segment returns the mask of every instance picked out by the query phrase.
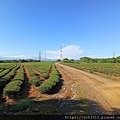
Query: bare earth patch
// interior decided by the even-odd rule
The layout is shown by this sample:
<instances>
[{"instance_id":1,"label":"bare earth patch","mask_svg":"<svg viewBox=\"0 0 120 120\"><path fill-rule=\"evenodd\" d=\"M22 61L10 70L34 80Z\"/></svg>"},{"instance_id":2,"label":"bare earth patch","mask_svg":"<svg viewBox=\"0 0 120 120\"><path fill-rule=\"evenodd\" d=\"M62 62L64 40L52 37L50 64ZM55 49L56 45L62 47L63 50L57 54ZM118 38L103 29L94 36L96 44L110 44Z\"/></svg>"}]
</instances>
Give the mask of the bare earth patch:
<instances>
[{"instance_id":1,"label":"bare earth patch","mask_svg":"<svg viewBox=\"0 0 120 120\"><path fill-rule=\"evenodd\" d=\"M109 114L113 114L115 109L117 109L117 112L119 112L120 106L120 82L107 79L108 78L101 77L97 75L88 73L80 70L78 70L74 68L57 63L56 64L56 65L58 69L62 75L65 79L64 83L65 82L68 81L68 86L64 88L68 90L70 94L70 96L75 95L71 98L75 100L80 99L88 99L94 101L100 105L102 110L98 109L99 106L92 104L90 104L89 111L92 111L92 113L97 114L105 114L105 113Z\"/></svg>"}]
</instances>

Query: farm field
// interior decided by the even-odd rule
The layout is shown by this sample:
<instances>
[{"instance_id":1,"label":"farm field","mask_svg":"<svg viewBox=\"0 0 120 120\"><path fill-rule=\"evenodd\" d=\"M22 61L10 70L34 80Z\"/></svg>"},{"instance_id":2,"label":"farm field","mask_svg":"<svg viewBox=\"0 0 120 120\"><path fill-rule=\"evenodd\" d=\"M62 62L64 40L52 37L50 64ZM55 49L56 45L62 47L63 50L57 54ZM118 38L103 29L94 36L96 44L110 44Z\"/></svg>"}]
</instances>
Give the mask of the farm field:
<instances>
[{"instance_id":1,"label":"farm field","mask_svg":"<svg viewBox=\"0 0 120 120\"><path fill-rule=\"evenodd\" d=\"M119 76L120 78L120 63L79 63L75 62L73 63L62 63L64 64L78 69L92 73L93 73L107 77L111 79L118 80L120 80Z\"/></svg>"},{"instance_id":2,"label":"farm field","mask_svg":"<svg viewBox=\"0 0 120 120\"><path fill-rule=\"evenodd\" d=\"M29 104L29 100L39 99L46 99L50 96L46 94L52 94L54 88L60 85L58 85L60 81L59 74L53 62L35 62L33 63L27 63L15 64L13 63L9 64L1 63L0 66L1 71L0 76L0 86L1 94L0 98L1 106L8 105L8 106L12 104L12 105L19 104L19 102L23 100L23 101L27 99L27 101L24 105ZM20 111L18 109L25 109L23 104L23 108L19 107L16 111ZM1 110L4 111L3 107L2 106ZM6 108L8 111L10 110ZM16 110L16 107L15 108Z\"/></svg>"},{"instance_id":3,"label":"farm field","mask_svg":"<svg viewBox=\"0 0 120 120\"><path fill-rule=\"evenodd\" d=\"M65 63L43 62L27 62L25 63L1 63L0 66L1 71L0 74L0 114L39 114L51 115L55 114L59 115L64 114L77 114L84 115L88 114L92 115L105 114L120 114L120 83L119 79L115 80L104 76L98 73L102 73L119 78L119 64L95 64L89 63L91 64L81 63Z\"/></svg>"},{"instance_id":4,"label":"farm field","mask_svg":"<svg viewBox=\"0 0 120 120\"><path fill-rule=\"evenodd\" d=\"M90 120L105 120L120 119L120 45L120 0L95 0L1 0L0 3L0 73L0 120Z\"/></svg>"}]
</instances>

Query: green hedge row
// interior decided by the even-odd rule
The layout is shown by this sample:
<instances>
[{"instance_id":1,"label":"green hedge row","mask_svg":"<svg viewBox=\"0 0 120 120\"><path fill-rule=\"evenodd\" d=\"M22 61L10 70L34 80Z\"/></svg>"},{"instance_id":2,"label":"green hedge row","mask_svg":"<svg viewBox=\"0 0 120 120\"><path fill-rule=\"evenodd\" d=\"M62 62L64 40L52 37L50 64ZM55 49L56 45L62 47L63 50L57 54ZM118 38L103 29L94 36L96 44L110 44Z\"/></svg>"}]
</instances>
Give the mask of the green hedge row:
<instances>
[{"instance_id":1,"label":"green hedge row","mask_svg":"<svg viewBox=\"0 0 120 120\"><path fill-rule=\"evenodd\" d=\"M15 80L17 81L12 81L8 84L6 86L4 90L4 94L6 97L6 95L10 97L10 98L14 98L12 97L17 96L18 93L20 92L23 82L19 80Z\"/></svg>"},{"instance_id":2,"label":"green hedge row","mask_svg":"<svg viewBox=\"0 0 120 120\"><path fill-rule=\"evenodd\" d=\"M9 83L11 79L15 76L16 72L16 71L20 66L21 65L17 65L15 68L10 71L10 72L0 79L0 88L2 88L3 89L7 83Z\"/></svg>"},{"instance_id":3,"label":"green hedge row","mask_svg":"<svg viewBox=\"0 0 120 120\"><path fill-rule=\"evenodd\" d=\"M22 80L23 82L24 78L24 73L23 66L21 66L17 74L14 78L13 80Z\"/></svg>"},{"instance_id":4,"label":"green hedge row","mask_svg":"<svg viewBox=\"0 0 120 120\"><path fill-rule=\"evenodd\" d=\"M52 68L51 73L49 79L43 82L39 88L40 92L43 93L47 93L48 92L58 84L60 79L59 78L59 74L56 68L55 69L55 65L53 65Z\"/></svg>"},{"instance_id":5,"label":"green hedge row","mask_svg":"<svg viewBox=\"0 0 120 120\"><path fill-rule=\"evenodd\" d=\"M15 63L0 63L0 69L5 70L10 68L16 65Z\"/></svg>"},{"instance_id":6,"label":"green hedge row","mask_svg":"<svg viewBox=\"0 0 120 120\"><path fill-rule=\"evenodd\" d=\"M7 74L15 67L16 67L16 65L11 67L10 68L5 70L0 73L0 78L1 78Z\"/></svg>"},{"instance_id":7,"label":"green hedge row","mask_svg":"<svg viewBox=\"0 0 120 120\"><path fill-rule=\"evenodd\" d=\"M40 78L38 78L33 70L34 69L32 69L28 66L29 73L30 77L29 84L34 85L37 87L37 86L41 86L39 85L43 82L42 81L38 79Z\"/></svg>"},{"instance_id":8,"label":"green hedge row","mask_svg":"<svg viewBox=\"0 0 120 120\"><path fill-rule=\"evenodd\" d=\"M11 82L7 84L4 90L4 95L6 95L10 97L14 97L18 95L19 94L23 84L24 80L24 71L22 66L21 66L17 74Z\"/></svg>"},{"instance_id":9,"label":"green hedge row","mask_svg":"<svg viewBox=\"0 0 120 120\"><path fill-rule=\"evenodd\" d=\"M37 76L33 75L35 76L32 76L31 80L29 82L31 85L35 85L37 87L41 85L42 81L37 78Z\"/></svg>"}]
</instances>

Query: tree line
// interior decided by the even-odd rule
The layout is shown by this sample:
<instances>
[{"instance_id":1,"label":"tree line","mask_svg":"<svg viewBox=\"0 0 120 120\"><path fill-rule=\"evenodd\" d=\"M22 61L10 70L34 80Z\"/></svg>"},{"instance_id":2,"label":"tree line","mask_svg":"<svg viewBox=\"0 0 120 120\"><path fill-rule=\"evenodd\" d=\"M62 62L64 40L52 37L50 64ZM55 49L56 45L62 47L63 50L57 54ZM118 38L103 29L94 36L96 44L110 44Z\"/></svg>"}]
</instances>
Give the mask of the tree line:
<instances>
[{"instance_id":1,"label":"tree line","mask_svg":"<svg viewBox=\"0 0 120 120\"><path fill-rule=\"evenodd\" d=\"M62 62L60 61L65 62L70 62L68 63L73 62L79 62L92 63L120 63L120 56L116 57L110 58L95 58L87 57L83 57L78 60L71 59L65 58L62 60L58 59L57 62ZM26 60L24 59L20 59L18 60L0 60L0 63L7 63L20 62L40 62L40 60L36 60L30 59Z\"/></svg>"},{"instance_id":2,"label":"tree line","mask_svg":"<svg viewBox=\"0 0 120 120\"><path fill-rule=\"evenodd\" d=\"M28 59L21 59L17 60L0 60L0 63L11 63L24 62L40 62L40 60Z\"/></svg>"},{"instance_id":3,"label":"tree line","mask_svg":"<svg viewBox=\"0 0 120 120\"><path fill-rule=\"evenodd\" d=\"M120 63L120 56L116 57L110 58L95 58L87 57L83 57L78 60L70 59L67 58L63 59L62 62L77 62L75 61L79 62L92 63ZM61 61L60 59L56 60L59 61Z\"/></svg>"}]
</instances>

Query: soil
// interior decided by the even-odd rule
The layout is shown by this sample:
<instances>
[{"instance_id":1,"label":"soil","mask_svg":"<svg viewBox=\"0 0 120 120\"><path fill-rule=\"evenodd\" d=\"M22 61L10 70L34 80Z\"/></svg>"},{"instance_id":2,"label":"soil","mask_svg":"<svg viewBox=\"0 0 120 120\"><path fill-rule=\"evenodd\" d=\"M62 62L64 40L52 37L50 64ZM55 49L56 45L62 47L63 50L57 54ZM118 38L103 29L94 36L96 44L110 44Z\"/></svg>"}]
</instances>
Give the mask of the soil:
<instances>
[{"instance_id":1,"label":"soil","mask_svg":"<svg viewBox=\"0 0 120 120\"><path fill-rule=\"evenodd\" d=\"M29 70L25 67L24 66L25 72L27 77L26 77L28 81L26 82L28 86L29 85L29 89L26 91L28 91L27 98L32 98L32 99L40 97L39 96L39 92L37 87L36 86L28 84L28 83L31 79L30 75L29 74Z\"/></svg>"},{"instance_id":2,"label":"soil","mask_svg":"<svg viewBox=\"0 0 120 120\"><path fill-rule=\"evenodd\" d=\"M56 64L56 65L59 71L65 80L64 82L66 85L65 90L68 91L68 94L67 94L70 98L75 100L80 99L87 99L99 104L99 105L90 104L89 111L92 111L92 113L99 114L104 114L102 113L111 114L116 113L116 114L120 113L120 82L118 81L114 81L97 75L85 72L74 68L57 63ZM100 108L101 105L101 109L102 110L98 109L98 107ZM114 112L115 111L117 112Z\"/></svg>"},{"instance_id":3,"label":"soil","mask_svg":"<svg viewBox=\"0 0 120 120\"><path fill-rule=\"evenodd\" d=\"M23 65L24 73L24 81L21 92L19 96L22 100L22 98L27 98L27 95L28 97L30 87L29 84L28 72L27 68Z\"/></svg>"}]
</instances>

